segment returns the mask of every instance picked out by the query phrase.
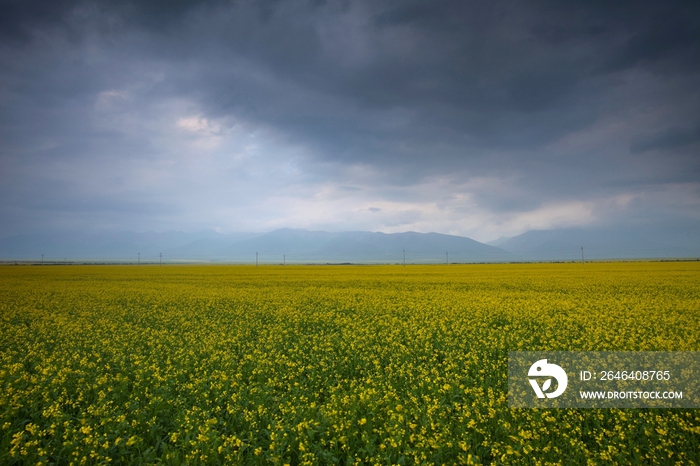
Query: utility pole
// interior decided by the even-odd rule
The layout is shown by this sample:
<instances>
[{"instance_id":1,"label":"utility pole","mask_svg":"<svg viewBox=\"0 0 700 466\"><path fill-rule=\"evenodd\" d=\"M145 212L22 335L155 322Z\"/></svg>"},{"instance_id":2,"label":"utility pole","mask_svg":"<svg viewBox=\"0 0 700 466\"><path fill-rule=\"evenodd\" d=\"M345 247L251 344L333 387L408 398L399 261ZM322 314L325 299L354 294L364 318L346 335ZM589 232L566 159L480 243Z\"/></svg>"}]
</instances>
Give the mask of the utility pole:
<instances>
[{"instance_id":1,"label":"utility pole","mask_svg":"<svg viewBox=\"0 0 700 466\"><path fill-rule=\"evenodd\" d=\"M449 265L448 254L447 250L446 253L446 265Z\"/></svg>"},{"instance_id":2,"label":"utility pole","mask_svg":"<svg viewBox=\"0 0 700 466\"><path fill-rule=\"evenodd\" d=\"M403 266L404 268L406 264L405 257L405 248L403 251Z\"/></svg>"},{"instance_id":3,"label":"utility pole","mask_svg":"<svg viewBox=\"0 0 700 466\"><path fill-rule=\"evenodd\" d=\"M138 253L137 262L137 266L140 266L140 252Z\"/></svg>"},{"instance_id":4,"label":"utility pole","mask_svg":"<svg viewBox=\"0 0 700 466\"><path fill-rule=\"evenodd\" d=\"M256 252L256 267L258 267L258 252Z\"/></svg>"},{"instance_id":5,"label":"utility pole","mask_svg":"<svg viewBox=\"0 0 700 466\"><path fill-rule=\"evenodd\" d=\"M43 265L44 261L44 254L42 254L41 264Z\"/></svg>"},{"instance_id":6,"label":"utility pole","mask_svg":"<svg viewBox=\"0 0 700 466\"><path fill-rule=\"evenodd\" d=\"M582 245L581 249L582 263L583 264L585 264L584 255L584 249Z\"/></svg>"},{"instance_id":7,"label":"utility pole","mask_svg":"<svg viewBox=\"0 0 700 466\"><path fill-rule=\"evenodd\" d=\"M162 266L162 253L163 252L159 253L159 265Z\"/></svg>"},{"instance_id":8,"label":"utility pole","mask_svg":"<svg viewBox=\"0 0 700 466\"><path fill-rule=\"evenodd\" d=\"M286 254L283 254L283 266L286 266Z\"/></svg>"}]
</instances>

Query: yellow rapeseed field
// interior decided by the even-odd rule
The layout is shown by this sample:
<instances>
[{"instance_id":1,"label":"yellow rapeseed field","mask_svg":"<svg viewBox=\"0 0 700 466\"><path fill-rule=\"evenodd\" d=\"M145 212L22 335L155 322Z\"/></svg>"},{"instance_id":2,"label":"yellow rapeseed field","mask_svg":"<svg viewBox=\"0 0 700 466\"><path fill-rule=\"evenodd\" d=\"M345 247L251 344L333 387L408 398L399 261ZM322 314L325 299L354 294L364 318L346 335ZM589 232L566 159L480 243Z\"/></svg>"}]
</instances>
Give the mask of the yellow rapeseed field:
<instances>
[{"instance_id":1,"label":"yellow rapeseed field","mask_svg":"<svg viewBox=\"0 0 700 466\"><path fill-rule=\"evenodd\" d=\"M700 464L700 409L509 409L507 402L508 350L700 350L700 262L638 263L387 266L0 266L0 464L341 464Z\"/></svg>"}]
</instances>

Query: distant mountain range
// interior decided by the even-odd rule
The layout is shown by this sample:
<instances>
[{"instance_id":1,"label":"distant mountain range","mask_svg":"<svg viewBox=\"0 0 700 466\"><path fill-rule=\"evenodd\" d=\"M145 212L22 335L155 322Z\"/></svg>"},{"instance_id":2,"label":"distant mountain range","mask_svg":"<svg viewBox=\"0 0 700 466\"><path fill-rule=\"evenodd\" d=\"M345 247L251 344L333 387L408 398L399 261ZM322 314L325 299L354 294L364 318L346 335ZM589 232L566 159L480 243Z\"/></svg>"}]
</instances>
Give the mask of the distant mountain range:
<instances>
[{"instance_id":1,"label":"distant mountain range","mask_svg":"<svg viewBox=\"0 0 700 466\"><path fill-rule=\"evenodd\" d=\"M671 240L653 232L640 232L630 229L604 230L563 229L559 230L532 230L511 238L500 238L490 244L511 252L526 260L546 261L563 260L581 260L582 255L590 259L633 259L648 258L652 259L700 257L700 238L689 237L680 242Z\"/></svg>"},{"instance_id":2,"label":"distant mountain range","mask_svg":"<svg viewBox=\"0 0 700 466\"><path fill-rule=\"evenodd\" d=\"M667 242L632 231L612 230L608 231L575 229L561 230L531 231L509 238L502 238L486 244L464 237L434 233L405 232L389 234L363 231L331 232L296 229L280 229L267 233L251 233L221 234L211 231L192 233L177 232L57 233L22 235L0 239L0 260L40 261L43 253L45 262L82 261L96 261L157 262L162 252L163 262L199 261L253 263L257 259L261 264L284 263L403 263L404 257L407 263L559 261L581 260L581 246L586 259L690 258L700 257L700 239L691 235L680 242Z\"/></svg>"},{"instance_id":3,"label":"distant mountain range","mask_svg":"<svg viewBox=\"0 0 700 466\"><path fill-rule=\"evenodd\" d=\"M463 262L508 261L516 259L513 254L498 248L484 244L468 238L434 233L425 234L410 232L389 234L363 231L330 233L330 232L287 229L280 229L257 237L236 242L221 252L223 256L232 258L247 257L257 252L266 260L284 260L322 262L402 262L404 250L408 262Z\"/></svg>"}]
</instances>

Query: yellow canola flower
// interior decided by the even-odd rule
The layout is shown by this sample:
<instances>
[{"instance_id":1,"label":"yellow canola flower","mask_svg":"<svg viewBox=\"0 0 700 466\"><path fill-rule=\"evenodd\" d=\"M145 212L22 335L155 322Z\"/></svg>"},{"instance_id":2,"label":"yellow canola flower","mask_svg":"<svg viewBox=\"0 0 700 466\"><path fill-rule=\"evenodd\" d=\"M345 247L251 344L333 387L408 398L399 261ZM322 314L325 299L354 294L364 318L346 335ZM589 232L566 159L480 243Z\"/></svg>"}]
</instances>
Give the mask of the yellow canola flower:
<instances>
[{"instance_id":1,"label":"yellow canola flower","mask_svg":"<svg viewBox=\"0 0 700 466\"><path fill-rule=\"evenodd\" d=\"M67 463L292 464L324 464L335 461L351 464L436 464L561 464L638 463L700 464L696 442L700 419L692 410L511 410L507 404L507 351L516 350L699 351L700 264L692 262L637 262L633 263L382 266L307 267L182 266L156 267L102 266L0 267L0 429L3 463L48 463L59 457Z\"/></svg>"}]
</instances>

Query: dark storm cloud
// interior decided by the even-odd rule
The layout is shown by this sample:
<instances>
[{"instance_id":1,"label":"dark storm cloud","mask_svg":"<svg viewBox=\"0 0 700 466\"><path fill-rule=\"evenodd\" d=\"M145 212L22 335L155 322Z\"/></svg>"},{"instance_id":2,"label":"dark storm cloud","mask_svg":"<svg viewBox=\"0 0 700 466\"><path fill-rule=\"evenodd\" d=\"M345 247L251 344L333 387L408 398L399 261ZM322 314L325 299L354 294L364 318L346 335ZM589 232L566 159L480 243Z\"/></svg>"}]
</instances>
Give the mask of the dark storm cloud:
<instances>
[{"instance_id":1,"label":"dark storm cloud","mask_svg":"<svg viewBox=\"0 0 700 466\"><path fill-rule=\"evenodd\" d=\"M634 153L639 153L654 150L672 149L686 146L700 142L700 127L693 130L685 130L678 128L672 128L662 132L644 140L633 143L630 150Z\"/></svg>"},{"instance_id":2,"label":"dark storm cloud","mask_svg":"<svg viewBox=\"0 0 700 466\"><path fill-rule=\"evenodd\" d=\"M437 3L369 3L353 10L276 6L261 22L257 11L238 6L219 13L223 19L209 32L224 41L217 43L221 57L242 58L275 78L263 83L223 64L202 67L202 75L192 76L192 83L182 82L183 90L196 87L212 113L245 112L247 117L271 123L318 150L320 156L342 160L393 164L400 161L421 171L432 167L423 162L429 151L431 162L480 167L479 156L493 150L536 149L571 132L582 130L604 116L626 70L668 74L693 72L700 51L696 7L677 4L637 3L623 7L583 3L565 10L561 5L550 4L442 2ZM197 37L188 36L206 50L207 37L197 28ZM342 29L348 17L359 23L349 32ZM326 39L317 32L323 27L337 31ZM357 33L357 42L338 36Z\"/></svg>"},{"instance_id":3,"label":"dark storm cloud","mask_svg":"<svg viewBox=\"0 0 700 466\"><path fill-rule=\"evenodd\" d=\"M279 144L303 148L304 171L314 179L334 181L345 194L363 192L356 179L343 179L338 167L360 165L383 173L382 183L405 188L426 179L509 179L496 191L481 184L467 197L493 213L533 210L550 202L622 195L629 186L655 187L689 182L689 173L698 173L697 146L700 135L700 5L696 2L625 2L305 1L59 1L4 1L0 3L1 155L5 160L0 171L63 158L80 163L104 159L105 168L117 160L160 160L169 149L151 135L161 132L167 141L167 123L158 119L172 110L174 99L208 122L183 122L192 131L209 131L209 136L224 135L241 122L273 132Z\"/></svg>"},{"instance_id":4,"label":"dark storm cloud","mask_svg":"<svg viewBox=\"0 0 700 466\"><path fill-rule=\"evenodd\" d=\"M265 122L271 121L313 141L327 139L331 146L337 140L359 144L356 157L369 149L360 143L364 135L374 136L375 125L333 107L332 98L357 107L358 113L367 114L398 108L416 112L416 123L393 133L379 128L376 138L413 136L429 143L447 139L463 145L465 136L477 144L507 146L540 144L588 124L600 115L600 100L610 88L604 73L663 62L663 71L668 73L696 66L700 45L696 7L675 4L635 3L634 8L583 3L566 9L554 3L485 2L370 2L353 11L335 4L321 6L312 2L143 2L103 3L93 14L107 24L115 14L123 28L137 28L153 37L145 46L145 52L191 60L203 58L189 81L173 77L175 92L196 92L211 100L211 111L226 113L241 107ZM339 28L343 20L355 15L359 24L355 32L368 43L360 61L347 64L353 41L328 51L318 27ZM241 58L270 73L276 80L269 83L254 82L226 63ZM301 102L285 93L284 84L318 95L314 101ZM26 30L46 25L46 16L36 15L33 26L25 24L33 18L19 15ZM331 40L342 40L343 29L337 29ZM66 2L60 18L76 4Z\"/></svg>"},{"instance_id":5,"label":"dark storm cloud","mask_svg":"<svg viewBox=\"0 0 700 466\"><path fill-rule=\"evenodd\" d=\"M0 3L0 38L5 41L25 42L31 40L33 34L36 29L47 27L54 27L58 25L64 25L65 16L81 3L79 0L34 1L28 0L6 0Z\"/></svg>"}]
</instances>

